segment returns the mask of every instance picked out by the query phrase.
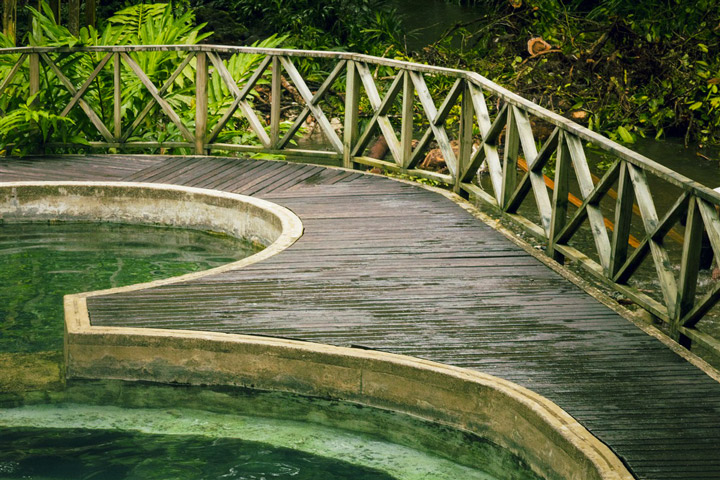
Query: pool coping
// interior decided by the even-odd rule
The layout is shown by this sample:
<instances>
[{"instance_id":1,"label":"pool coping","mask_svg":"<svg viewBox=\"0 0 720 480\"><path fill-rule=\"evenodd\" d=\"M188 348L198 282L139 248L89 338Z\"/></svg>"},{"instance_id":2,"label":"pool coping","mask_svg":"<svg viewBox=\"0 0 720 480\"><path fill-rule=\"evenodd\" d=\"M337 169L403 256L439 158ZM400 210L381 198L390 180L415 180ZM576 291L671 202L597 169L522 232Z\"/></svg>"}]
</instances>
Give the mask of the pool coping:
<instances>
[{"instance_id":1,"label":"pool coping","mask_svg":"<svg viewBox=\"0 0 720 480\"><path fill-rule=\"evenodd\" d=\"M66 296L64 302L66 319L65 350L68 378L95 378L151 381L168 383L230 385L333 398L402 412L481 435L521 457L538 473L546 478L587 479L633 479L619 458L566 412L542 396L508 381L479 372L402 355L266 337L193 331L118 327L97 327L90 324L87 297L133 291L197 279L258 262L282 251L300 238L303 226L292 223L287 237L280 237L265 250L243 260L210 270L142 284ZM196 195L206 194L227 199L243 196L222 192L186 187L124 182L10 182L0 186L61 186L97 188L131 188ZM271 204L252 197L244 197L262 203Z\"/></svg>"}]
</instances>

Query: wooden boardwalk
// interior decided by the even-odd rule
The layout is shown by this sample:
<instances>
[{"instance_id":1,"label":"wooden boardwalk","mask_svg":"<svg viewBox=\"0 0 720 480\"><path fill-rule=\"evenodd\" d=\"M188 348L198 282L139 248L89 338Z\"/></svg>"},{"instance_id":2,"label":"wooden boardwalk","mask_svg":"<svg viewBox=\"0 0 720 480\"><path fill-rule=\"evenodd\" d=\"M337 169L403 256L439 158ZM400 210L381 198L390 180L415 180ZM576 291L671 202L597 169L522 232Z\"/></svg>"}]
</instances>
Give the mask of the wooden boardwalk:
<instances>
[{"instance_id":1,"label":"wooden boardwalk","mask_svg":"<svg viewBox=\"0 0 720 480\"><path fill-rule=\"evenodd\" d=\"M633 473L640 479L720 479L720 385L667 348L551 270L530 255L441 195L380 177L308 165L221 158L104 156L0 160L0 181L29 180L127 180L188 185L254 195L288 207L304 221L305 235L290 249L266 261L242 269L189 282L121 295L91 298L89 306L92 324L187 329L276 336L338 345L362 347L415 356L493 374L532 389L558 404L609 446L625 461Z\"/></svg>"}]
</instances>

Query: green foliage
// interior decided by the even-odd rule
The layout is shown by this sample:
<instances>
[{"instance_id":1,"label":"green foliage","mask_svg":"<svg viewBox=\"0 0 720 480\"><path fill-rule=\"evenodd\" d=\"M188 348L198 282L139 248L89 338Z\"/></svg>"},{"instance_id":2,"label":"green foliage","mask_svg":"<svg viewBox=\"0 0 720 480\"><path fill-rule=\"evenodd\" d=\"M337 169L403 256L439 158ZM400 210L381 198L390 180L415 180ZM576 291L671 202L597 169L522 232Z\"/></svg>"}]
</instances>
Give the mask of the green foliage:
<instances>
[{"instance_id":1,"label":"green foliage","mask_svg":"<svg viewBox=\"0 0 720 480\"><path fill-rule=\"evenodd\" d=\"M18 155L42 150L50 143L71 143L84 145L104 139L78 104L66 116L59 117L57 107L67 105L72 97L49 67L42 63L40 92L29 101L29 65L25 62L0 99L0 148L9 148ZM196 44L211 35L202 31L204 24L195 26L193 10L188 9L176 15L168 4L141 4L125 8L108 18L103 29L82 28L78 36L71 35L67 28L57 25L48 6L44 2L39 10L29 9L33 17L32 29L27 36L28 44L36 46L71 46L169 44ZM193 59L167 87L163 97L178 113L184 126L193 131L195 118L195 59ZM121 112L125 122L122 126L123 132L127 132L134 120L138 118L152 100L152 96L136 75L124 63L121 68ZM155 105L128 137L128 141L186 142L180 129ZM131 52L131 57L159 89L166 84L185 57L185 53L170 51ZM114 85L111 61L90 84L83 98L109 129L113 130ZM49 55L76 89L85 82L107 54L103 53L75 53ZM210 77L209 105L210 122L217 121L232 102L232 95L217 74ZM258 144L258 138L248 130L247 122L239 111L233 115L218 141ZM247 80L262 60L260 55L238 54L227 59L228 69L236 80ZM20 55L2 55L0 59L0 78L6 78ZM255 46L270 48L280 46L286 37L271 36ZM14 46L8 39L0 35L0 45L7 47ZM252 103L255 91L246 99ZM283 123L282 131L289 127Z\"/></svg>"},{"instance_id":2,"label":"green foliage","mask_svg":"<svg viewBox=\"0 0 720 480\"><path fill-rule=\"evenodd\" d=\"M629 142L642 135L685 135L688 142L720 143L720 3L715 0L700 0L690 3L680 0L528 0L513 4L507 1L469 1L460 3L493 3L493 9L479 9L478 17L452 27L441 41L420 53L418 60L459 68L474 70L551 109L563 113L581 109L589 113L591 128L620 141ZM527 50L527 41L539 36L552 47L549 51L533 56Z\"/></svg>"},{"instance_id":3,"label":"green foliage","mask_svg":"<svg viewBox=\"0 0 720 480\"><path fill-rule=\"evenodd\" d=\"M40 152L49 139L51 133L54 133L64 141L74 141L80 143L86 143L82 138L70 137L69 127L75 123L69 118L56 115L46 111L33 108L33 103L36 99L37 94L31 97L17 108L0 118L0 150L5 150L12 144L12 153L22 155Z\"/></svg>"},{"instance_id":4,"label":"green foliage","mask_svg":"<svg viewBox=\"0 0 720 480\"><path fill-rule=\"evenodd\" d=\"M403 29L395 10L390 8L386 0L329 0L321 2L313 0L221 0L213 3L219 7L234 13L254 34L264 37L273 34L280 34L289 36L288 43L296 48L307 49L351 51L364 53L381 54L390 44L400 48Z\"/></svg>"}]
</instances>

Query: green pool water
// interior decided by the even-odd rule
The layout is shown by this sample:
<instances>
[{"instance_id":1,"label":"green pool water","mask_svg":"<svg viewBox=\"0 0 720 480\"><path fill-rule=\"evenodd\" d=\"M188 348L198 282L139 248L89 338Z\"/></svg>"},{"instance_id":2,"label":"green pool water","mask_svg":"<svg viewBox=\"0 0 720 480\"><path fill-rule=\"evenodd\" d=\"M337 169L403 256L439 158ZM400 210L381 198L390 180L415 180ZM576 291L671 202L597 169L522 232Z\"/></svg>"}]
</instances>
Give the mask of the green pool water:
<instances>
[{"instance_id":1,"label":"green pool water","mask_svg":"<svg viewBox=\"0 0 720 480\"><path fill-rule=\"evenodd\" d=\"M7 224L0 223L0 352L19 353L62 350L63 340L63 315L62 297L67 294L122 286L175 276L211 268L244 258L258 251L260 247L228 236L183 229L135 225L83 223L29 223Z\"/></svg>"},{"instance_id":2,"label":"green pool water","mask_svg":"<svg viewBox=\"0 0 720 480\"><path fill-rule=\"evenodd\" d=\"M105 480L138 479L176 479L244 479L248 480L275 479L310 480L324 479L345 480L393 480L392 476L374 469L339 460L266 444L231 438L215 438L181 435L148 435L136 432L74 429L5 429L0 437L0 478L15 479L101 479Z\"/></svg>"},{"instance_id":3,"label":"green pool water","mask_svg":"<svg viewBox=\"0 0 720 480\"><path fill-rule=\"evenodd\" d=\"M0 392L0 479L30 478L35 479L241 479L386 480L540 480L522 461L508 451L481 437L400 413L335 400L225 386L162 385L145 382L70 380L62 390L16 394Z\"/></svg>"}]
</instances>

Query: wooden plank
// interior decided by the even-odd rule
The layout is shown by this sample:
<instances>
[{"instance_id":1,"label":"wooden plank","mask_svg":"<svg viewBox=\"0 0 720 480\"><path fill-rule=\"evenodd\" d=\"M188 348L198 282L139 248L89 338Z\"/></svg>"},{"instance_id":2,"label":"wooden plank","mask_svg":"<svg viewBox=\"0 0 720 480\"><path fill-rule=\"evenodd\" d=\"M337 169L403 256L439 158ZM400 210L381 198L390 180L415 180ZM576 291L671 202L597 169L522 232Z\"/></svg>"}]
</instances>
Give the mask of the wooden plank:
<instances>
[{"instance_id":1,"label":"wooden plank","mask_svg":"<svg viewBox=\"0 0 720 480\"><path fill-rule=\"evenodd\" d=\"M29 54L29 92L31 96L39 93L40 89L40 59L39 55L35 54Z\"/></svg>"},{"instance_id":2,"label":"wooden plank","mask_svg":"<svg viewBox=\"0 0 720 480\"><path fill-rule=\"evenodd\" d=\"M541 149L533 163L532 168L528 167L526 163L519 159L518 164L521 169L526 170L525 174L519 182L513 194L509 203L509 210L515 211L519 207L532 186L530 178L530 171L539 174L546 188L553 190L554 182L542 173L542 170L554 152L558 145L559 129L554 130Z\"/></svg>"},{"instance_id":3,"label":"wooden plank","mask_svg":"<svg viewBox=\"0 0 720 480\"><path fill-rule=\"evenodd\" d=\"M453 191L458 194L461 190L461 184L471 158L473 145L473 119L474 113L472 99L467 85L463 85L462 101L461 106L459 139L458 174L456 177Z\"/></svg>"},{"instance_id":4,"label":"wooden plank","mask_svg":"<svg viewBox=\"0 0 720 480\"><path fill-rule=\"evenodd\" d=\"M620 165L619 161L612 165L589 194L578 207L575 213L558 235L557 241L561 243L567 243L570 238L575 234L584 221L589 215L589 211L588 207L594 206L598 206L603 196L605 196L619 175ZM613 229L614 225L603 217L603 227ZM568 193L568 200L572 199Z\"/></svg>"},{"instance_id":5,"label":"wooden plank","mask_svg":"<svg viewBox=\"0 0 720 480\"><path fill-rule=\"evenodd\" d=\"M393 162L393 163L368 157L354 157L353 160L356 163L380 168L395 173L407 173L405 169L403 169ZM451 176L443 174L421 170L413 170L409 175L411 176L433 180L450 185L454 182Z\"/></svg>"},{"instance_id":6,"label":"wooden plank","mask_svg":"<svg viewBox=\"0 0 720 480\"><path fill-rule=\"evenodd\" d=\"M705 230L710 241L714 254L716 263L720 264L720 218L716 208L711 204L703 200L697 200L697 206L698 206L705 226Z\"/></svg>"}]
</instances>

